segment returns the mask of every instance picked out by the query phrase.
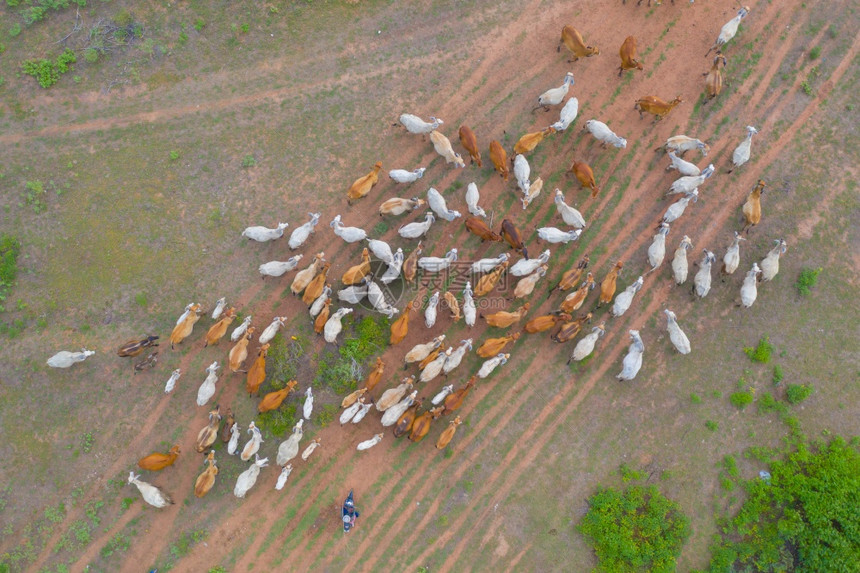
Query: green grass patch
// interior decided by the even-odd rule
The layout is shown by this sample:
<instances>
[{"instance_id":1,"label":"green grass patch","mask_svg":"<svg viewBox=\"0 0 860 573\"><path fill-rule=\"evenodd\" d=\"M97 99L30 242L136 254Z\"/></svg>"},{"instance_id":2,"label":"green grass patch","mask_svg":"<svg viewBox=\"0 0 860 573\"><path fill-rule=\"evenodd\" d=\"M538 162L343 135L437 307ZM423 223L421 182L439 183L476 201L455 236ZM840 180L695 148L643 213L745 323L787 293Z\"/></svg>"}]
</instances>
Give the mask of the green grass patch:
<instances>
[{"instance_id":1,"label":"green grass patch","mask_svg":"<svg viewBox=\"0 0 860 573\"><path fill-rule=\"evenodd\" d=\"M338 349L338 354L328 351L322 354L314 380L314 385L321 385L329 388L335 393L341 395L353 391L357 386L358 380L363 378L365 366L370 359L385 348L388 340L389 324L388 319L368 316L353 324L351 333L344 336L345 340Z\"/></svg>"},{"instance_id":2,"label":"green grass patch","mask_svg":"<svg viewBox=\"0 0 860 573\"><path fill-rule=\"evenodd\" d=\"M783 381L784 377L784 373L782 367L779 365L775 365L773 370L772 381L774 385L779 385Z\"/></svg>"},{"instance_id":3,"label":"green grass patch","mask_svg":"<svg viewBox=\"0 0 860 573\"><path fill-rule=\"evenodd\" d=\"M622 464L619 468L619 473L624 483L641 480L645 477L645 473L641 471L631 469L627 464Z\"/></svg>"},{"instance_id":4,"label":"green grass patch","mask_svg":"<svg viewBox=\"0 0 860 573\"><path fill-rule=\"evenodd\" d=\"M13 288L17 274L17 261L21 246L19 242L14 236L5 233L0 236L0 312L6 311L3 304Z\"/></svg>"}]
</instances>

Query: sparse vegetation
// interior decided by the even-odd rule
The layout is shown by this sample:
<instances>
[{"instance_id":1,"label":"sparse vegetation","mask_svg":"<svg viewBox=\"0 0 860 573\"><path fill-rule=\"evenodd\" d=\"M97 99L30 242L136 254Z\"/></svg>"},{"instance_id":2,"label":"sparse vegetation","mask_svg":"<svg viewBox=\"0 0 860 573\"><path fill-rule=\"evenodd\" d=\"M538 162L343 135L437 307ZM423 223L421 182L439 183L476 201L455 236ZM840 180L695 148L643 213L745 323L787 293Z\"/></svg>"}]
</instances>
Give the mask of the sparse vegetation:
<instances>
[{"instance_id":1,"label":"sparse vegetation","mask_svg":"<svg viewBox=\"0 0 860 573\"><path fill-rule=\"evenodd\" d=\"M14 286L17 273L17 261L21 246L19 242L14 236L4 233L0 235L0 312L4 312L4 302Z\"/></svg>"},{"instance_id":2,"label":"sparse vegetation","mask_svg":"<svg viewBox=\"0 0 860 573\"><path fill-rule=\"evenodd\" d=\"M252 167L256 165L256 161L253 155L245 155L242 160L241 165L244 168L248 168Z\"/></svg>"},{"instance_id":3,"label":"sparse vegetation","mask_svg":"<svg viewBox=\"0 0 860 573\"><path fill-rule=\"evenodd\" d=\"M681 510L679 505L663 496L656 487L634 485L622 491L609 488L600 490L588 499L589 510L578 526L578 530L588 538L598 559L598 571L674 571L683 545L691 532L689 519Z\"/></svg>"},{"instance_id":4,"label":"sparse vegetation","mask_svg":"<svg viewBox=\"0 0 860 573\"><path fill-rule=\"evenodd\" d=\"M784 377L784 373L782 367L779 365L775 365L773 370L773 374L772 379L774 385L779 385L783 381Z\"/></svg>"},{"instance_id":5,"label":"sparse vegetation","mask_svg":"<svg viewBox=\"0 0 860 573\"><path fill-rule=\"evenodd\" d=\"M256 425L263 431L267 431L276 437L280 437L291 431L297 421L296 414L297 404L294 402L289 402L285 401L278 409L266 412L258 415Z\"/></svg>"},{"instance_id":6,"label":"sparse vegetation","mask_svg":"<svg viewBox=\"0 0 860 573\"><path fill-rule=\"evenodd\" d=\"M765 392L760 397L757 402L758 412L763 413L777 411L775 412L783 413L787 411L787 409L785 405L776 400L772 394Z\"/></svg>"},{"instance_id":7,"label":"sparse vegetation","mask_svg":"<svg viewBox=\"0 0 860 573\"><path fill-rule=\"evenodd\" d=\"M812 60L818 59L821 54L821 47L819 46L815 46L810 50L809 54L809 58Z\"/></svg>"},{"instance_id":8,"label":"sparse vegetation","mask_svg":"<svg viewBox=\"0 0 860 573\"><path fill-rule=\"evenodd\" d=\"M333 404L325 404L319 409L315 419L315 424L323 428L332 422L335 418L338 412L338 406Z\"/></svg>"}]
</instances>

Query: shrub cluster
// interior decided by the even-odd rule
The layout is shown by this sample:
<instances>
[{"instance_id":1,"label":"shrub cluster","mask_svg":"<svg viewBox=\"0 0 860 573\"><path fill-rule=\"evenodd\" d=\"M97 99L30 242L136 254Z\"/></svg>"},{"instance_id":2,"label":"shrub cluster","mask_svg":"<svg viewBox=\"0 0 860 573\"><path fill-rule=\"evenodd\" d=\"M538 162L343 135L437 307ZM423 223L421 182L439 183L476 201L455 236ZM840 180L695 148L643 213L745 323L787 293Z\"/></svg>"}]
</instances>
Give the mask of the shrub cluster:
<instances>
[{"instance_id":1,"label":"shrub cluster","mask_svg":"<svg viewBox=\"0 0 860 573\"><path fill-rule=\"evenodd\" d=\"M793 451L782 452L784 458L770 461L769 476L752 478L741 483L748 497L734 517L721 520L719 534L711 548L712 556L709 570L713 572L734 571L856 571L860 558L860 504L857 500L857 493L860 489L860 452L855 444L836 437L828 444L799 442Z\"/></svg>"},{"instance_id":2,"label":"shrub cluster","mask_svg":"<svg viewBox=\"0 0 860 573\"><path fill-rule=\"evenodd\" d=\"M76 62L75 52L68 48L66 48L63 53L58 56L55 62L48 59L28 60L23 63L21 67L23 72L34 77L38 81L40 86L44 88L49 88L58 81L60 76L71 69L70 65Z\"/></svg>"},{"instance_id":3,"label":"shrub cluster","mask_svg":"<svg viewBox=\"0 0 860 573\"><path fill-rule=\"evenodd\" d=\"M598 571L675 571L677 558L680 554L682 546L690 534L690 522L677 503L664 497L655 486L634 485L624 490L602 489L588 499L589 509L578 528L590 541L599 561Z\"/></svg>"}]
</instances>

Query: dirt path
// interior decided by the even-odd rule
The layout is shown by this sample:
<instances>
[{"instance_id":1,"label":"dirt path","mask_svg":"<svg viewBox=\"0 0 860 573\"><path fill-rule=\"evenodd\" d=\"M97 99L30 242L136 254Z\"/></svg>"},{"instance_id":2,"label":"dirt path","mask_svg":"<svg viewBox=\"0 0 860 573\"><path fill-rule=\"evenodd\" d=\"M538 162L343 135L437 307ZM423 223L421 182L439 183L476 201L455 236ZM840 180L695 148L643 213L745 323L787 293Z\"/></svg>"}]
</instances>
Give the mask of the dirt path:
<instances>
[{"instance_id":1,"label":"dirt path","mask_svg":"<svg viewBox=\"0 0 860 573\"><path fill-rule=\"evenodd\" d=\"M638 73L606 112L594 109L619 82L609 71L617 59L611 48L599 57L567 65L552 49L558 21L573 21L572 9L559 4L547 9L534 2L497 34L476 40L472 50L479 60L471 77L452 93L441 91L427 104L451 118L448 134L458 150L455 119L474 123L479 134L491 131L498 138L505 121L491 127L473 111L508 89L509 77L525 77L524 84L555 85L556 77L571 68L578 75L574 92L582 103L593 102L587 116L598 116L630 139L647 124L630 111L628 101L668 80L662 91L698 94L702 86L697 73L706 63L681 59L662 63L652 80ZM428 456L435 456L431 474L393 494L384 508L365 508L358 536L335 539L333 549L321 559L326 570L345 549L367 570L384 567L381 560L395 539L383 532L412 529L395 553L396 559L407 559L413 569L424 562L433 550L456 540L441 569L454 570L466 547L474 547L475 536L461 535L471 511L452 521L433 546L414 556L413 544L437 515L441 499L426 507L396 514L407 500L424 498L438 478L453 484L463 477L472 460L481 459L519 411L508 404L524 403L540 389L526 382L568 355L573 345L566 345L557 352L537 354L521 380L509 383L497 405L472 422L468 433L458 435L453 459L442 459L433 448L430 435L399 472L402 476L427 463ZM626 329L640 324L660 309L673 294L665 268L647 278L641 296L653 294L645 308L634 307L623 319L608 321L607 335L598 343L599 365L564 392L548 399L518 443L498 462L496 471L474 489L474 500L492 492L492 501L478 512L480 522L491 524L483 534L482 546L492 540L503 522L492 514L493 503L503 501L530 466L537 462L553 433L541 433L550 420L569 418L626 351ZM264 470L256 487L233 514L212 525L207 547L196 546L175 570L200 571L218 563L238 537L256 527L256 537L236 562L236 571L276 562L301 517L322 504L340 503L321 497L336 484L337 472L314 473L290 482L286 489L310 488L307 497L298 501L288 494L272 496L275 470ZM619 171L642 185L630 188L612 209L619 213L635 210L624 226L636 232L610 236L611 224L592 231L592 246L605 242L604 255L593 258L592 267L598 280L617 259L631 261L622 283L630 282L644 265L644 251L653 236L653 223L670 203L666 201L647 208L641 198L654 196L672 181L661 169L648 170L650 149L673 133L671 125L686 118L679 107L671 118L652 128L636 158L615 149L601 149L587 136L576 135L577 147L591 161L611 156L604 179ZM717 201L715 188L703 189L703 201L686 213L679 228L703 230L694 237L697 246L714 245L762 170L775 159L848 69L858 50L857 38L827 84L757 162L731 182L733 201ZM368 489L386 468L398 447L388 432L381 445L357 457L354 444L379 430L365 421L358 428L329 427L317 433L324 443L307 464L312 468L330 468L350 455L355 465L352 480L356 488ZM125 567L146 563L156 549L168 547L184 502L193 498L189 487L203 466L184 462L151 480L156 483L186 484L176 506L151 514L148 531L137 537L125 557ZM657 37L670 21L679 21L664 40L703 53L710 45L714 20L734 10L729 2L720 2L720 9L664 9L638 25L642 37ZM801 30L797 26L781 41L770 35L765 52L775 55L756 69L760 82L752 94L740 89L726 104L769 108L764 127L772 127L789 101L774 94L762 105L768 86ZM172 119L200 111L197 104L0 136L1 143ZM350 74L300 87L283 88L210 101L202 105L209 111L252 105L264 100L281 101L298 93L311 93L356 81ZM258 281L238 297L245 303L271 288L252 313L259 317L307 312L294 298L280 299L280 290ZM325 248L333 279L357 261L359 248L332 241L328 229L321 229L303 251L307 254ZM425 164L436 157L426 142L394 132L384 154L390 164ZM445 331L450 323L442 319L433 330L414 327L406 341L385 351L386 375L376 394L399 380L401 355L413 345ZM371 196L345 212L356 222L374 220L379 198L404 189L382 180ZM318 561L327 533L315 538L310 530L302 551L293 551L286 560L293 569L306 570ZM74 571L96 558L99 548L144 509L135 506L104 532L74 564ZM164 396L148 414L128 452L140 452L164 414L171 396ZM456 65L449 52L407 59L375 69L371 77L380 77L402 66ZM756 18L747 19L748 33L758 34L769 21L779 30L790 17L789 9L775 15L756 5ZM614 6L598 15L577 16L584 29L598 29L598 20L623 21L630 18L631 6ZM197 431L205 424L205 410L199 407L179 442L186 457L192 458ZM483 204L499 204L512 190L494 175L481 189ZM552 189L543 189L544 196L523 215L516 201L512 216L521 222L536 209L535 223L554 210L551 200ZM551 174L570 163L570 149L551 149L539 172ZM612 203L612 188L595 200L583 200L586 219L595 221ZM495 379L478 386L461 413L464 417L505 377L502 370ZM713 145L712 157L732 149L738 139L734 123ZM525 57L511 60L510 40L522 30L527 33L518 51L543 54L537 62ZM218 390L222 406L242 397L236 377ZM463 244L469 237L459 224L444 223L444 234L454 240L448 244ZM446 182L469 180L435 160L434 168ZM515 346L509 368L533 348L527 336ZM586 197L573 180L559 182L569 200ZM582 255L575 246L565 249L571 260L557 262L552 271L560 273ZM112 477L134 462L131 457L116 460L104 475ZM296 507L296 516L278 532L275 528L287 507ZM558 293L530 312L532 318L558 304ZM531 118L537 128L555 120L556 112ZM497 113L510 123L523 112L519 107ZM596 38L598 45L613 45L608 29ZM393 223L385 238L395 237L397 224L421 217L410 216ZM93 498L105 480L96 480L83 498ZM469 333L479 344L485 328L481 324ZM183 372L199 351L183 356ZM47 551L32 568L37 571L50 555ZM488 250L485 245L464 249L465 253ZM527 553L528 547L516 551L514 563ZM449 206L464 211L460 197ZM61 527L65 529L74 517L70 511ZM578 129L588 117L580 117L571 129ZM422 393L432 394L441 384L436 383ZM324 518L320 518L327 529L338 530ZM199 325L190 345L199 342ZM273 534L276 540L264 549L264 543ZM421 316L415 313L412 325L420 324ZM553 42L541 34L551 29ZM591 294L585 308L596 302ZM197 384L191 376L182 382ZM433 434L445 425L441 419ZM59 532L48 546L56 545Z\"/></svg>"}]
</instances>

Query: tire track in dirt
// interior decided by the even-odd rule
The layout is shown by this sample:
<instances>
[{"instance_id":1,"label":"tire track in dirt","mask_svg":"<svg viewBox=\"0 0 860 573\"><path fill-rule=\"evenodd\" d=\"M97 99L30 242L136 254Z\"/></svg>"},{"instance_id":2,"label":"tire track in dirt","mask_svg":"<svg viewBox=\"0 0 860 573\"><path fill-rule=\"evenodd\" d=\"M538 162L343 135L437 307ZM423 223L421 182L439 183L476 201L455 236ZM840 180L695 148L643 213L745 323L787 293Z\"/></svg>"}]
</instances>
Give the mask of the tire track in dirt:
<instances>
[{"instance_id":1,"label":"tire track in dirt","mask_svg":"<svg viewBox=\"0 0 860 573\"><path fill-rule=\"evenodd\" d=\"M437 105L436 108L445 110L445 116L450 117L452 113L457 113L457 105L449 105L453 102L459 101L459 96L461 92L466 92L473 91L472 85L481 81L482 75L481 70L488 70L497 63L494 60L484 59L480 65L479 70L473 73L470 80L466 82L453 96L445 96L447 99L444 106ZM456 226L459 237L467 237L470 235L459 225ZM265 536L260 536L260 541L255 543L245 555L253 554L255 550ZM456 171L449 170L446 175L446 179L456 176ZM401 356L403 351L410 346L405 343L400 343L405 347L396 353ZM422 337L432 336L432 332L422 334ZM492 89L493 85L487 85L486 89ZM300 567L307 566L307 562L299 565ZM289 534L283 534L280 538L284 538ZM278 545L278 538L273 545ZM307 554L307 552L301 552L302 555Z\"/></svg>"},{"instance_id":2,"label":"tire track in dirt","mask_svg":"<svg viewBox=\"0 0 860 573\"><path fill-rule=\"evenodd\" d=\"M555 403L550 403L532 425L527 435L522 436L518 443L523 444L536 444L529 447L527 455L513 472L496 471L494 476L484 482L482 490L495 491L493 499L500 502L507 496L522 474L535 459L550 440L550 435L545 435L535 442L531 441L546 418L553 414ZM772 161L792 140L794 135L818 108L817 103L826 97L830 90L822 89L817 98L809 104L788 129L759 161L760 171L764 170ZM571 403L558 415L561 419L565 419L573 414L579 404L611 365L616 364L618 356L626 349L623 345L616 345L597 372L591 375L584 386L576 395ZM720 209L717 219L717 224L711 226L711 231L704 236L705 241L720 232L737 207L733 202ZM832 87L847 70L856 54L860 42L860 38L856 38L848 54L833 73L829 82ZM444 571L451 570L464 550L467 540L462 538L440 568ZM652 299L643 315L648 316L654 313L666 300L666 294L672 290L670 282L670 288ZM515 446L498 467L509 468L509 464L518 453ZM452 526L437 540L437 546L442 545L453 536L454 526ZM421 563L428 555L429 549L412 561L412 566ZM750 172L742 177L750 186L756 177ZM491 503L480 515L479 522L488 518ZM494 533L501 523L497 518L489 530ZM499 488L496 483L504 475L504 484ZM465 517L459 521L462 526ZM699 219L706 219L700 215Z\"/></svg>"},{"instance_id":3,"label":"tire track in dirt","mask_svg":"<svg viewBox=\"0 0 860 573\"><path fill-rule=\"evenodd\" d=\"M445 115L448 117L452 107L446 105L444 108L446 111ZM473 78L479 78L481 74L473 74ZM462 232L461 234L467 237L469 236L468 233ZM467 85L460 90L467 90L469 86ZM430 336L432 333L425 335L426 336ZM449 174L453 175L453 172L449 172ZM246 553L250 553L254 551L250 551ZM456 99L456 97L455 97L451 99ZM408 347L408 344L405 346Z\"/></svg>"},{"instance_id":4,"label":"tire track in dirt","mask_svg":"<svg viewBox=\"0 0 860 573\"><path fill-rule=\"evenodd\" d=\"M152 439L151 435L157 424L162 418L170 402L179 398L175 396L175 389L173 393L164 395L141 425L140 430L128 445L128 452L137 452L145 450L144 445ZM127 458L119 458L100 476L93 480L87 490L82 496L82 500L92 500L98 497L98 491L105 486L108 480L130 465L136 467L135 460ZM46 549L33 564L33 569L38 570L53 553L48 548L55 548L63 533L67 531L73 521L83 515L86 503L81 503L77 512L67 512L64 520L59 526L57 531L45 545ZM187 373L189 363L196 357L196 353L190 352L182 358L178 367ZM190 457L194 451L195 439L189 447L186 435L180 444L181 451ZM101 546L95 539L89 547L87 552L92 553L95 546ZM115 531L112 527L112 533L101 536L106 542ZM208 410L200 427L206 424L205 420L208 416ZM76 563L81 560L77 558Z\"/></svg>"},{"instance_id":5,"label":"tire track in dirt","mask_svg":"<svg viewBox=\"0 0 860 573\"><path fill-rule=\"evenodd\" d=\"M430 55L402 59L381 68L374 66L374 71L370 74L360 69L342 74L338 80L314 82L299 88L283 88L260 91L242 96L216 99L177 107L166 105L150 111L72 124L48 126L31 132L7 133L0 135L0 143L17 143L28 139L123 127L142 122L153 122L172 119L202 111L229 109L235 105L251 104L270 99L277 103L297 94L322 90L353 83L359 77L379 77L402 67L410 67L427 63L439 63L451 57L456 52L438 52ZM322 63L350 56L357 62L372 53L399 45L409 45L418 39L436 36L449 26L448 21L443 20L424 20L421 27L403 26L389 34L375 38L373 42L349 43L336 54L323 50L316 51L320 56L310 61L305 57L300 58L309 74ZM286 66L294 62L295 56L263 60L250 68L243 68L249 84L262 85L266 82L253 80L281 70ZM458 26L462 28L476 27L496 16L497 10L474 11L458 21ZM218 71L207 74L204 78L196 77L193 83L205 85L215 80L220 85L229 85L234 79L235 71ZM43 96L35 99L33 104L53 105L52 99ZM84 99L91 100L98 97L98 93L84 94ZM153 98L147 93L138 101L147 101Z\"/></svg>"},{"instance_id":6,"label":"tire track in dirt","mask_svg":"<svg viewBox=\"0 0 860 573\"><path fill-rule=\"evenodd\" d=\"M638 241L631 243L626 252L619 258L625 260L629 257L629 253L632 251L642 247L647 243L650 237L650 233L646 236L640 237ZM628 237L618 235L610 246L606 248L606 251L611 253L615 251L619 243L626 239ZM407 539L403 546L409 546L411 540ZM417 532L422 530L421 523L415 530ZM433 514L432 508L427 513L428 517ZM609 340L602 342L603 345L610 344ZM620 205L615 208L618 209L622 209L625 205ZM632 222L627 226L633 226ZM523 440L521 441L525 442L528 440ZM642 219L645 215L639 218ZM659 178L663 177L661 174Z\"/></svg>"},{"instance_id":7,"label":"tire track in dirt","mask_svg":"<svg viewBox=\"0 0 860 573\"><path fill-rule=\"evenodd\" d=\"M430 156L435 159L435 153L427 149L427 143L419 144L414 136L402 135L410 141L411 145L401 146L401 148L407 150L400 154L403 157L411 157L416 152L412 149L418 150L424 156ZM166 404L166 400L161 403L157 411L146 421L146 432L142 432L139 436L137 440L139 442L147 438L147 435L161 417ZM379 200L369 198L357 206L363 206L362 211L373 211L366 214L364 220L372 220ZM240 306L242 300L248 300L256 296L263 287L260 281L252 288L244 292L239 296ZM277 306L281 293L281 289L276 288L269 296L268 304ZM360 249L361 247L352 246L336 241L335 255L344 251L351 249ZM383 189L382 195L389 192L392 188L397 189L402 189L406 187L389 184L381 183L379 187ZM348 212L350 216L360 220L362 214L353 208ZM332 276L340 276L334 263L330 272ZM308 253L315 252L324 246L316 246L306 249ZM190 427L188 436L196 436L197 429ZM344 271L354 261L343 261ZM304 306L300 306L299 315L307 310ZM288 282L281 281L283 288L288 288ZM119 461L114 466L125 465L125 462ZM184 359L189 360L196 355L192 354ZM332 257L330 253L327 257L331 260L339 257ZM451 171L443 164L441 169ZM392 229L389 234L396 234L396 230ZM272 311L272 315L280 314L282 313ZM386 154L386 157L391 158L391 154ZM206 423L204 419L200 427ZM116 472L112 471L111 475ZM162 527L160 529L166 529Z\"/></svg>"},{"instance_id":8,"label":"tire track in dirt","mask_svg":"<svg viewBox=\"0 0 860 573\"><path fill-rule=\"evenodd\" d=\"M610 248L610 250L611 250L611 249ZM420 530L420 527L419 528ZM408 546L408 543L407 544Z\"/></svg>"},{"instance_id":9,"label":"tire track in dirt","mask_svg":"<svg viewBox=\"0 0 860 573\"><path fill-rule=\"evenodd\" d=\"M375 202L373 203L367 202L363 204L373 209L374 213L376 208L376 204ZM272 299L279 298L280 294L278 291L272 293L271 297ZM169 525L168 527L159 527L157 528L153 527L152 529L168 530L170 529ZM347 249L352 248L344 244L343 250ZM241 298L248 298L246 294L242 294ZM332 271L329 272L332 272L332 276L338 275L336 274L338 273ZM261 535L260 534L259 538L261 541L264 537L265 536ZM254 291L254 292L258 291L260 287L257 287ZM247 551L246 555L253 552L253 551ZM422 148L426 153L426 147L425 149L423 145ZM320 489L325 486L322 483ZM311 499L315 496L309 496L309 499ZM312 248L308 250L311 251L315 251ZM243 509L246 509L246 506L243 506ZM255 547L252 546L251 550ZM351 213L354 215L357 213ZM307 478L311 480L311 477ZM150 544L146 544L150 546L152 545ZM174 516L174 520L175 518L177 516ZM278 313L273 313L276 314L280 314ZM304 307L302 307L305 311ZM333 268L334 270L334 265Z\"/></svg>"},{"instance_id":10,"label":"tire track in dirt","mask_svg":"<svg viewBox=\"0 0 860 573\"><path fill-rule=\"evenodd\" d=\"M619 163L622 160L620 154L618 158L616 158L616 166L618 161ZM250 551L245 554L251 553ZM244 505L243 508L244 510ZM258 289L259 291L259 288ZM274 298L274 295L273 296Z\"/></svg>"},{"instance_id":11,"label":"tire track in dirt","mask_svg":"<svg viewBox=\"0 0 860 573\"><path fill-rule=\"evenodd\" d=\"M420 497L422 492L422 491L417 492L419 493L410 492L402 494L404 498L407 494L410 497ZM504 423L500 424L494 425L494 428L499 428L505 426L507 421L514 415L514 412L510 412L509 416L505 417L508 419ZM377 545L374 549L377 555L384 553L385 547ZM614 161L615 164L619 163L623 158L620 154ZM395 501L390 504L391 507L399 507L396 499ZM396 530L400 529L396 522L391 529ZM411 544L408 539L406 542L401 545L407 547ZM365 562L369 567L373 567L373 561L369 562ZM603 205L611 199L607 196L603 203ZM432 510L426 514L429 516L433 514ZM594 217L598 217L600 214L599 212L594 215ZM358 559L361 560L361 553L358 554ZM491 438L486 441L490 442L492 440L492 436ZM488 419L490 414L485 415ZM417 530L421 529L420 524ZM408 517L404 517L402 521ZM389 543L393 541L389 539ZM612 169L610 166L610 171ZM385 521L384 519L381 521Z\"/></svg>"}]
</instances>

